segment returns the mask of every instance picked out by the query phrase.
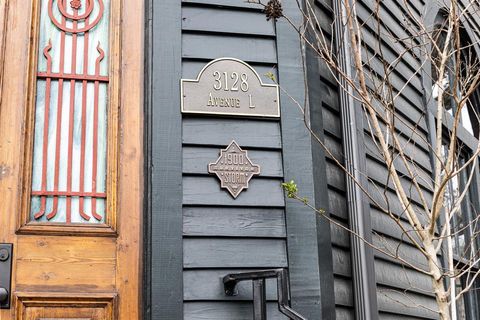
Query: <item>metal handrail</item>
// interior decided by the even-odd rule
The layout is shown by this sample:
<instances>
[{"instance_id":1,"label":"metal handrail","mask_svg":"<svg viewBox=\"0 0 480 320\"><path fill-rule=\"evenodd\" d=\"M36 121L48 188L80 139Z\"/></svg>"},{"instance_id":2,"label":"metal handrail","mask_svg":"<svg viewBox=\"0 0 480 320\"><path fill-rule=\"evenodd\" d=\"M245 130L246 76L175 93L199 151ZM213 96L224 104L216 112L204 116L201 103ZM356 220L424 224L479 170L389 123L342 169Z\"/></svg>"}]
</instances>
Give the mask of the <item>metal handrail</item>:
<instances>
[{"instance_id":1,"label":"metal handrail","mask_svg":"<svg viewBox=\"0 0 480 320\"><path fill-rule=\"evenodd\" d=\"M277 278L278 308L280 312L288 317L292 320L308 320L292 309L289 304L288 289L288 275L286 269L274 269L240 273L234 273L226 275L223 279L225 294L229 296L234 296L238 294L236 288L238 283L242 281L247 281L251 280L253 284L254 320L267 320L266 315L266 297L265 280L271 278Z\"/></svg>"}]
</instances>

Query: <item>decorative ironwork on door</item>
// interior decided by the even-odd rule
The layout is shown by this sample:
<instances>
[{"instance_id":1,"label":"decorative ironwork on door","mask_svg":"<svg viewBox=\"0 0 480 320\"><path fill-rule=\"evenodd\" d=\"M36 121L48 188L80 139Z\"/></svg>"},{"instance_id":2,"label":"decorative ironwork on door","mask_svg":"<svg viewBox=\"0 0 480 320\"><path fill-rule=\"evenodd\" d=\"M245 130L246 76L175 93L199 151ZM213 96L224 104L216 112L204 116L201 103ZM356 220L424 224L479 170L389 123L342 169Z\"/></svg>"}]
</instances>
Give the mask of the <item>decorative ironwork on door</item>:
<instances>
[{"instance_id":1,"label":"decorative ironwork on door","mask_svg":"<svg viewBox=\"0 0 480 320\"><path fill-rule=\"evenodd\" d=\"M78 223L105 223L106 201L107 115L109 72L108 68L109 6L110 0L41 0L36 95L34 140L30 220L38 222L55 222L67 224Z\"/></svg>"}]
</instances>

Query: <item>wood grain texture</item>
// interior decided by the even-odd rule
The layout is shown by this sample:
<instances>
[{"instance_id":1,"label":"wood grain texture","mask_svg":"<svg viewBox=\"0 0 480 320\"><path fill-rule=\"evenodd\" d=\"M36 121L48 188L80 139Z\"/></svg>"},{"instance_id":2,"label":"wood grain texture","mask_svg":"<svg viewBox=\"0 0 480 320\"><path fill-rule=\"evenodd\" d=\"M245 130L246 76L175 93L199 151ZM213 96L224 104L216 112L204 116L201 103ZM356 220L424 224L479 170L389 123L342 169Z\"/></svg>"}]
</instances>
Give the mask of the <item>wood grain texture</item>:
<instances>
[{"instance_id":1,"label":"wood grain texture","mask_svg":"<svg viewBox=\"0 0 480 320\"><path fill-rule=\"evenodd\" d=\"M15 311L17 320L52 320L56 319L89 320L113 320L118 319L117 308L116 310L117 298L115 294L72 294L67 297L65 295L52 293L31 293L17 292L15 295Z\"/></svg>"},{"instance_id":2,"label":"wood grain texture","mask_svg":"<svg viewBox=\"0 0 480 320\"><path fill-rule=\"evenodd\" d=\"M115 239L103 238L104 239L71 237L44 237L38 236L32 237L20 236L17 241L16 264L16 276L17 290L28 292L32 290L36 291L85 292L106 292L115 290L115 280L113 276L116 271L116 256Z\"/></svg>"},{"instance_id":3,"label":"wood grain texture","mask_svg":"<svg viewBox=\"0 0 480 320\"><path fill-rule=\"evenodd\" d=\"M19 201L22 190L21 177L23 158L23 128L25 96L27 90L26 75L29 68L27 59L30 51L28 34L29 35L32 10L32 1L21 2L9 0L4 37L4 42L16 45L5 45L4 60L9 62L3 64L3 76L8 77L9 81L3 81L2 86L0 112L0 192L2 199L2 204L0 208L0 241L14 244L13 256L16 257L16 239L15 232L17 216L20 212ZM5 320L14 319L13 308L9 310L0 310L0 319ZM13 260L13 272L15 277L16 262ZM12 291L16 290L15 281L12 281Z\"/></svg>"},{"instance_id":4,"label":"wood grain texture","mask_svg":"<svg viewBox=\"0 0 480 320\"><path fill-rule=\"evenodd\" d=\"M224 319L232 320L249 320L253 318L253 304L250 302L241 303L237 302L211 302L207 303L203 302L189 302L184 304L185 316L184 320L226 320ZM278 305L275 303L267 303L267 316L269 320L286 320L289 319L278 311Z\"/></svg>"},{"instance_id":5,"label":"wood grain texture","mask_svg":"<svg viewBox=\"0 0 480 320\"><path fill-rule=\"evenodd\" d=\"M422 274L408 268L405 268L400 265L381 260L377 260L375 263L375 272L378 285L379 284L403 292L409 291L414 292L420 292L424 295L434 298L432 285L430 277L428 275ZM395 274L395 278L391 276Z\"/></svg>"},{"instance_id":6,"label":"wood grain texture","mask_svg":"<svg viewBox=\"0 0 480 320\"><path fill-rule=\"evenodd\" d=\"M151 0L146 2L147 22L146 64L145 68L146 80L146 147L147 152L145 165L147 205L146 212L146 238L148 242L145 252L145 293L144 297L145 307L144 319L154 319L160 315L165 319L183 319L183 276L182 223L182 124L180 109L180 99L181 57L181 1L163 1Z\"/></svg>"},{"instance_id":7,"label":"wood grain texture","mask_svg":"<svg viewBox=\"0 0 480 320\"><path fill-rule=\"evenodd\" d=\"M341 168L336 165L336 163L332 163L331 161L326 161L326 165L325 169L326 173L326 179L329 186L330 187L332 187L341 192L346 192L345 172Z\"/></svg>"},{"instance_id":8,"label":"wood grain texture","mask_svg":"<svg viewBox=\"0 0 480 320\"><path fill-rule=\"evenodd\" d=\"M237 286L238 294L234 296L228 296L224 294L223 277L228 273L246 272L248 270L236 269L221 269L219 270L188 270L184 272L184 297L185 301L207 300L212 301L252 301L253 297L252 285L251 281L240 282ZM268 279L266 287L267 300L272 301L277 301L277 284L275 279Z\"/></svg>"},{"instance_id":9,"label":"wood grain texture","mask_svg":"<svg viewBox=\"0 0 480 320\"><path fill-rule=\"evenodd\" d=\"M225 189L220 189L220 181L216 176L200 177L193 177L187 176L183 178L183 201L184 205L213 205L236 206L267 207L281 207L285 205L284 193L281 187L282 180L278 179L268 179L254 178L250 181L248 189L243 191L235 200Z\"/></svg>"},{"instance_id":10,"label":"wood grain texture","mask_svg":"<svg viewBox=\"0 0 480 320\"><path fill-rule=\"evenodd\" d=\"M111 187L108 191L110 200L109 209L113 217L107 220L108 226L104 225L97 229L77 225L70 228L58 224L33 226L29 235L15 233L17 222L26 223L27 212L21 205L21 198L32 188L28 181L28 162L32 153L29 144L23 144L27 137L31 135L32 114L28 111L35 98L34 92L36 51L36 27L38 23L37 1L10 1L6 40L13 45L6 47L4 73L10 80L3 85L0 122L0 191L2 195L2 205L0 209L0 241L14 243L13 266L13 290L22 309L28 303L36 304L34 308L23 312L27 319L88 317L102 319L140 319L140 271L142 199L143 192L142 169L143 165L142 124L143 105L142 101L143 57L136 53L143 51L143 15L125 14L129 12L142 12L142 3L113 0L110 7L111 17L110 47L112 52L110 73L112 80L110 87L111 115L121 112L123 117L119 125L120 133L110 133L108 180ZM114 207L120 205L118 238L111 227L110 238L102 230L116 225ZM1 320L18 319L11 310L0 313ZM114 301L117 294L121 297L117 306ZM120 82L120 78L128 78L129 82ZM120 43L128 43L128 47L120 47ZM121 167L117 169L116 162L121 162ZM112 122L110 131L117 125ZM85 300L85 309L81 306ZM50 308L54 304L59 308ZM116 143L117 135L120 143Z\"/></svg>"},{"instance_id":11,"label":"wood grain texture","mask_svg":"<svg viewBox=\"0 0 480 320\"><path fill-rule=\"evenodd\" d=\"M286 236L284 210L278 209L243 208L193 207L185 207L183 211L183 230L184 236L206 236L243 237L260 237L283 238Z\"/></svg>"},{"instance_id":12,"label":"wood grain texture","mask_svg":"<svg viewBox=\"0 0 480 320\"><path fill-rule=\"evenodd\" d=\"M342 127L340 117L340 115L329 108L322 108L323 126L324 130L332 135L341 139L342 137ZM324 97L323 93L325 92L322 89L322 97ZM328 95L324 95L327 96L328 98Z\"/></svg>"},{"instance_id":13,"label":"wood grain texture","mask_svg":"<svg viewBox=\"0 0 480 320\"><path fill-rule=\"evenodd\" d=\"M281 141L280 126L278 122L274 121L251 120L241 119L203 118L185 118L183 121L183 143L195 145L213 145L226 147L233 139L243 148L255 147L256 148L268 148L281 149Z\"/></svg>"},{"instance_id":14,"label":"wood grain texture","mask_svg":"<svg viewBox=\"0 0 480 320\"><path fill-rule=\"evenodd\" d=\"M350 278L352 273L352 268L351 257L349 251L349 250L340 249L340 248L333 247L332 253L333 259L333 266L334 274L337 275L342 276L346 278Z\"/></svg>"},{"instance_id":15,"label":"wood grain texture","mask_svg":"<svg viewBox=\"0 0 480 320\"><path fill-rule=\"evenodd\" d=\"M3 73L5 59L4 61L5 40L6 38L7 16L8 4L10 0L3 0L1 1L0 2L0 104L1 106L1 101L3 85ZM0 117L2 111L0 106Z\"/></svg>"},{"instance_id":16,"label":"wood grain texture","mask_svg":"<svg viewBox=\"0 0 480 320\"><path fill-rule=\"evenodd\" d=\"M425 319L438 319L438 313L434 312L438 307L434 298L425 296L420 294L410 293L405 293L402 291L393 290L388 287L377 286L377 298L379 311L394 313L401 315L405 315Z\"/></svg>"},{"instance_id":17,"label":"wood grain texture","mask_svg":"<svg viewBox=\"0 0 480 320\"><path fill-rule=\"evenodd\" d=\"M245 1L229 0L182 0L182 3L187 4L202 4L223 7L243 8L254 9L260 9L264 8L260 5L250 2Z\"/></svg>"},{"instance_id":18,"label":"wood grain texture","mask_svg":"<svg viewBox=\"0 0 480 320\"><path fill-rule=\"evenodd\" d=\"M196 79L198 75L201 70L209 60L184 59L182 65L182 78L187 79ZM272 63L263 64L255 63L249 63L256 71L259 75L263 83L274 84L272 80L264 75L269 72L273 73L278 80L277 68L276 70L276 64Z\"/></svg>"},{"instance_id":19,"label":"wood grain texture","mask_svg":"<svg viewBox=\"0 0 480 320\"><path fill-rule=\"evenodd\" d=\"M142 258L143 206L143 167L144 163L143 154L143 81L144 75L143 66L144 56L137 53L145 51L143 45L144 25L143 13L144 9L143 1L122 1L123 6L121 18L113 21L122 24L121 42L123 45L121 51L121 61L122 65L120 78L125 80L119 86L121 118L119 136L118 199L118 237L116 245L117 259L116 286L120 299L118 320L129 320L142 319L141 309L142 303Z\"/></svg>"},{"instance_id":20,"label":"wood grain texture","mask_svg":"<svg viewBox=\"0 0 480 320\"><path fill-rule=\"evenodd\" d=\"M334 279L335 293L335 301L336 305L352 307L354 302L353 299L353 284L351 280L350 279L346 279L342 277L335 277Z\"/></svg>"},{"instance_id":21,"label":"wood grain texture","mask_svg":"<svg viewBox=\"0 0 480 320\"><path fill-rule=\"evenodd\" d=\"M330 188L329 187L328 192L330 214L342 219L342 220L347 221L348 221L348 214L345 194L337 190Z\"/></svg>"},{"instance_id":22,"label":"wood grain texture","mask_svg":"<svg viewBox=\"0 0 480 320\"><path fill-rule=\"evenodd\" d=\"M332 244L336 246L336 247L340 247L344 249L348 249L350 246L350 234L348 231L333 223L332 223L330 229L331 227L331 230ZM333 220L345 226L345 223L343 223L334 217L332 217Z\"/></svg>"},{"instance_id":23,"label":"wood grain texture","mask_svg":"<svg viewBox=\"0 0 480 320\"><path fill-rule=\"evenodd\" d=\"M231 57L250 62L276 63L276 48L274 39L270 39L262 37L252 38L254 37L242 37L230 35L219 35L215 34L209 35L200 34L184 33L182 37L182 56L186 58L195 58L212 60L221 57ZM244 49L249 47L249 51Z\"/></svg>"},{"instance_id":24,"label":"wood grain texture","mask_svg":"<svg viewBox=\"0 0 480 320\"><path fill-rule=\"evenodd\" d=\"M374 252L376 258L385 260L386 261L394 263L398 263L398 260L391 257L392 253L397 254L405 260L409 262L416 267L425 270L428 268L428 264L424 256L414 247L408 244L395 240L386 237L375 233L372 237L374 245L386 252L390 252L390 255L387 255L379 251ZM394 278L396 275L390 275Z\"/></svg>"},{"instance_id":25,"label":"wood grain texture","mask_svg":"<svg viewBox=\"0 0 480 320\"><path fill-rule=\"evenodd\" d=\"M336 310L336 320L353 320L355 319L354 310L351 308L349 308L341 306L337 306L335 312Z\"/></svg>"},{"instance_id":26,"label":"wood grain texture","mask_svg":"<svg viewBox=\"0 0 480 320\"><path fill-rule=\"evenodd\" d=\"M223 293L221 279L226 273L243 268L263 268L287 266L285 218L283 208L285 204L284 195L280 185L283 180L282 145L279 121L247 118L197 117L185 115L183 119L182 131L183 153L183 207L184 311L184 319L252 319L251 282L240 283L240 296L228 297ZM275 30L273 22L267 21L258 6L239 1L189 0L183 1L182 74L184 78L195 78L202 67L211 59L223 56L240 58L252 64L265 84L272 82L263 75L268 72L276 73L277 53L275 43ZM249 188L235 200L220 187L220 183L215 176L207 174L207 165L218 158L220 149L226 147L233 139L247 152L251 160L262 167L261 175L250 180ZM269 304L269 319L282 319L275 305ZM270 285L268 297L274 299L276 290L274 285Z\"/></svg>"},{"instance_id":27,"label":"wood grain texture","mask_svg":"<svg viewBox=\"0 0 480 320\"><path fill-rule=\"evenodd\" d=\"M184 241L184 264L185 268L266 268L287 267L287 261L286 244L284 240L261 239L225 239L219 238L215 239L187 238Z\"/></svg>"},{"instance_id":28,"label":"wood grain texture","mask_svg":"<svg viewBox=\"0 0 480 320\"><path fill-rule=\"evenodd\" d=\"M183 147L183 173L192 174L197 174L208 175L208 164L216 161L219 156L221 148L209 148L187 147ZM276 177L280 178L283 177L282 152L276 151L250 150L243 148L248 152L248 156L253 163L261 166L260 177Z\"/></svg>"},{"instance_id":29,"label":"wood grain texture","mask_svg":"<svg viewBox=\"0 0 480 320\"><path fill-rule=\"evenodd\" d=\"M320 282L320 290L321 318L333 318L335 313L334 286L332 243L331 228L330 223L317 215L316 225L317 229L317 247L319 258L318 262ZM312 130L321 141L325 141L326 127L331 124L335 127L342 128L338 124L338 115L334 112L327 113L330 109L326 108L323 102L324 91L322 90L324 86L318 85L318 75L317 71L321 62L318 57L312 49L307 49L306 54L308 90L308 95L310 107L310 121ZM326 152L316 140L310 137L313 184L315 203L315 208L325 208L329 205L328 194L329 183L330 177L329 172L331 172L328 159L326 157ZM345 179L343 175L341 175L338 183L340 186ZM309 39L314 39L313 34L308 34ZM327 208L324 212L330 212ZM310 159L308 153L306 158ZM319 83L323 84L323 80Z\"/></svg>"},{"instance_id":30,"label":"wood grain texture","mask_svg":"<svg viewBox=\"0 0 480 320\"><path fill-rule=\"evenodd\" d=\"M262 12L248 11L228 10L220 7L197 7L185 6L182 10L182 29L186 31L203 31L223 33L268 36L275 36L275 30L273 21L267 21Z\"/></svg>"}]
</instances>

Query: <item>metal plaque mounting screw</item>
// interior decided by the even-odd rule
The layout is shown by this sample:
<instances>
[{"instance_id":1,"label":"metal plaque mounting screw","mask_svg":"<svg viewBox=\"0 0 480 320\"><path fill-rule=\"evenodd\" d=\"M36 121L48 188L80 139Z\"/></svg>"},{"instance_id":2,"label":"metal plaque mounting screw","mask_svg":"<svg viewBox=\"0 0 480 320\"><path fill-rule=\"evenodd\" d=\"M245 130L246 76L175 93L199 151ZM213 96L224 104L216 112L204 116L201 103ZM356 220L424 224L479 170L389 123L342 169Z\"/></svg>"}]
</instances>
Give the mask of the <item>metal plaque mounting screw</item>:
<instances>
[{"instance_id":1,"label":"metal plaque mounting screw","mask_svg":"<svg viewBox=\"0 0 480 320\"><path fill-rule=\"evenodd\" d=\"M7 261L9 258L9 253L7 249L0 249L0 261Z\"/></svg>"}]
</instances>

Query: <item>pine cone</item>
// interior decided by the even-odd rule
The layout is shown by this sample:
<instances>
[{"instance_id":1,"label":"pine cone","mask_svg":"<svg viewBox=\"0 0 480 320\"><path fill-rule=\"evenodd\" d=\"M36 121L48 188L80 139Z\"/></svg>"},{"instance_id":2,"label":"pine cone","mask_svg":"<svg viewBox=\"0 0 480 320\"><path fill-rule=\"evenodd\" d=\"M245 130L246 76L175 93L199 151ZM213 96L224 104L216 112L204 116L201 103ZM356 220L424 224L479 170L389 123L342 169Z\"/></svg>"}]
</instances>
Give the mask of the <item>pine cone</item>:
<instances>
[{"instance_id":1,"label":"pine cone","mask_svg":"<svg viewBox=\"0 0 480 320\"><path fill-rule=\"evenodd\" d=\"M279 0L269 0L264 9L265 15L266 13L267 21L274 18L274 22L275 21L283 15L283 11L282 6Z\"/></svg>"}]
</instances>

